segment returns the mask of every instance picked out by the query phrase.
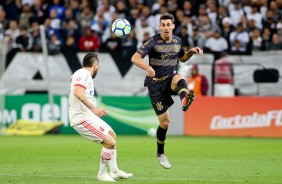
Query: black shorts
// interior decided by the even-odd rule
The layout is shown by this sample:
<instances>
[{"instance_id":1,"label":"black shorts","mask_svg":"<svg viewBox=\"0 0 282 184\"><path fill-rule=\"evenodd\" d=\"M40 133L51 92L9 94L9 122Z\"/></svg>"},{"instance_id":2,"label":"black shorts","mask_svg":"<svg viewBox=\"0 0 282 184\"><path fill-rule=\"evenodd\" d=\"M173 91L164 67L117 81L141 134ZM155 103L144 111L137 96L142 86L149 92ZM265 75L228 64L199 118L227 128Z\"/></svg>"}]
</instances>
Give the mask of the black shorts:
<instances>
[{"instance_id":1,"label":"black shorts","mask_svg":"<svg viewBox=\"0 0 282 184\"><path fill-rule=\"evenodd\" d=\"M174 102L171 96L172 95L177 95L177 93L176 91L172 91L171 86L171 82L174 75L173 75L169 77L164 81L148 87L149 94L152 106L154 109L156 114L159 115L160 115L167 111L168 109Z\"/></svg>"}]
</instances>

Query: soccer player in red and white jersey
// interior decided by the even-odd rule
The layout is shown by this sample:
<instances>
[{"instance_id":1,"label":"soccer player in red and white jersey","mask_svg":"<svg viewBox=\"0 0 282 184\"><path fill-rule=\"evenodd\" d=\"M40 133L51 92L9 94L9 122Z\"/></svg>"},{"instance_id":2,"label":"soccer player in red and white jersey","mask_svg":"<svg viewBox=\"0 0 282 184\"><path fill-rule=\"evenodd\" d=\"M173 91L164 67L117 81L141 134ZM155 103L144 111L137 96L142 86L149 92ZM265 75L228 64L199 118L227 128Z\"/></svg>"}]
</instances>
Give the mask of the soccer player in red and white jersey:
<instances>
[{"instance_id":1,"label":"soccer player in red and white jersey","mask_svg":"<svg viewBox=\"0 0 282 184\"><path fill-rule=\"evenodd\" d=\"M104 145L101 151L100 168L97 177L98 181L108 181L112 182L118 179L124 179L132 177L134 175L131 173L127 173L119 169L117 165L116 156L116 135L113 129L104 121L100 118L107 115L107 113L105 109L97 107L95 98L94 97L94 84L93 79L96 75L99 68L99 61L97 55L93 53L87 53L83 59L83 67L75 72L72 76L70 85L69 104L69 111L70 123L73 128L81 135L86 138L92 141ZM110 168L110 173L107 172L108 165Z\"/></svg>"}]
</instances>

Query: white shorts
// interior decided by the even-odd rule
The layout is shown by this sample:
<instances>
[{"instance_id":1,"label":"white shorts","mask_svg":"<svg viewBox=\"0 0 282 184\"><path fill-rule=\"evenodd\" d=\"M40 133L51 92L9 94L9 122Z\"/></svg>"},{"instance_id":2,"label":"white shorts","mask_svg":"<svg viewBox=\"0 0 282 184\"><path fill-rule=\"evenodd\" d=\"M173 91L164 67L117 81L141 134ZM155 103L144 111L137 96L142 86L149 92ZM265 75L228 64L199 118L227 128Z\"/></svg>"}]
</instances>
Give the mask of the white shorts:
<instances>
[{"instance_id":1,"label":"white shorts","mask_svg":"<svg viewBox=\"0 0 282 184\"><path fill-rule=\"evenodd\" d=\"M92 116L90 117L84 118L80 118L80 122L73 126L73 127L79 134L86 138L99 144L103 141L111 128L108 124L97 116Z\"/></svg>"}]
</instances>

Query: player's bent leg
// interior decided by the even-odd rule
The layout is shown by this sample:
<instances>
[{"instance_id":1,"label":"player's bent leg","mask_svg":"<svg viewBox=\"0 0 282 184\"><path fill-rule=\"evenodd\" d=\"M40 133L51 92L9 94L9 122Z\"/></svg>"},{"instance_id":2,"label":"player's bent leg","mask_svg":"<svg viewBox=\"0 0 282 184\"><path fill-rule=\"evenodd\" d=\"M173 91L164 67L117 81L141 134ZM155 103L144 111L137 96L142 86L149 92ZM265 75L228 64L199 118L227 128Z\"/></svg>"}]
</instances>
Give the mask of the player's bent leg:
<instances>
[{"instance_id":1,"label":"player's bent leg","mask_svg":"<svg viewBox=\"0 0 282 184\"><path fill-rule=\"evenodd\" d=\"M192 103L194 99L194 91L192 90L188 90L186 82L183 78L182 75L178 74L174 76L171 83L171 88L173 91L177 91L178 94L181 100L182 106L182 110L186 112Z\"/></svg>"},{"instance_id":2,"label":"player's bent leg","mask_svg":"<svg viewBox=\"0 0 282 184\"><path fill-rule=\"evenodd\" d=\"M189 90L188 94L182 99L182 109L183 111L187 111L192 103L194 99L194 92L193 90Z\"/></svg>"}]
</instances>

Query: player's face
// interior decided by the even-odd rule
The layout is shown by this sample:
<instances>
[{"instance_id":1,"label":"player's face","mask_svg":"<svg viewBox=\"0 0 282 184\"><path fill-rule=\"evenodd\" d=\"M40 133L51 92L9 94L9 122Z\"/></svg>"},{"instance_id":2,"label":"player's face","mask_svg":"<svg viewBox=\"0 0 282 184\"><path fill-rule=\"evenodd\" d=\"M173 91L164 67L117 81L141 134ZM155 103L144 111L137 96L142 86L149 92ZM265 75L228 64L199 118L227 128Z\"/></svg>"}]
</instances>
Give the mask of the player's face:
<instances>
[{"instance_id":1,"label":"player's face","mask_svg":"<svg viewBox=\"0 0 282 184\"><path fill-rule=\"evenodd\" d=\"M99 64L94 64L94 67L93 65L94 69L92 75L92 79L93 77L94 79L97 74L99 68Z\"/></svg>"},{"instance_id":2,"label":"player's face","mask_svg":"<svg viewBox=\"0 0 282 184\"><path fill-rule=\"evenodd\" d=\"M161 20L160 23L161 36L165 39L166 39L166 40L171 38L173 30L175 27L175 26L172 22L172 20L168 19L166 20Z\"/></svg>"}]
</instances>

